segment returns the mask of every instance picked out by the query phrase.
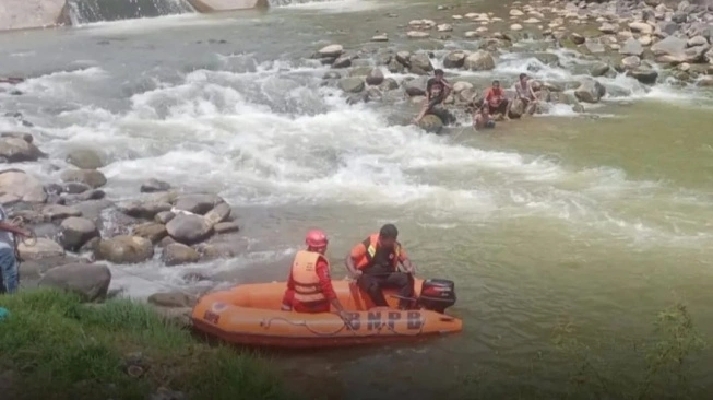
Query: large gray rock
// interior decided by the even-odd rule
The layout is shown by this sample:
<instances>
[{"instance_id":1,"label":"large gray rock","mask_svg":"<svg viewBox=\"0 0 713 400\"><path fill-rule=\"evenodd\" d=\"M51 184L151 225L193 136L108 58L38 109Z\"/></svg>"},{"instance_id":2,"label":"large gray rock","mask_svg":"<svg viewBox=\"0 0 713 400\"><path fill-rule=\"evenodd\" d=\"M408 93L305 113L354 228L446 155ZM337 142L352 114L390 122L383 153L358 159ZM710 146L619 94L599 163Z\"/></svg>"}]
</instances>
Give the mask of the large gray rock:
<instances>
[{"instance_id":1,"label":"large gray rock","mask_svg":"<svg viewBox=\"0 0 713 400\"><path fill-rule=\"evenodd\" d=\"M458 69L463 67L465 60L466 56L463 51L451 51L443 60L443 67L449 69Z\"/></svg>"},{"instance_id":2,"label":"large gray rock","mask_svg":"<svg viewBox=\"0 0 713 400\"><path fill-rule=\"evenodd\" d=\"M60 204L48 204L43 208L42 213L45 220L51 221L55 221L62 220L69 217L76 216L81 216L82 212L72 207Z\"/></svg>"},{"instance_id":3,"label":"large gray rock","mask_svg":"<svg viewBox=\"0 0 713 400\"><path fill-rule=\"evenodd\" d=\"M574 94L577 99L581 102L586 103L598 103L601 98L606 94L606 88L602 84L598 82L593 79L586 79L581 82L579 87L575 90Z\"/></svg>"},{"instance_id":4,"label":"large gray rock","mask_svg":"<svg viewBox=\"0 0 713 400\"><path fill-rule=\"evenodd\" d=\"M177 243L167 245L163 250L162 257L166 266L174 266L187 263L199 262L200 258L200 253L194 249L186 245Z\"/></svg>"},{"instance_id":5,"label":"large gray rock","mask_svg":"<svg viewBox=\"0 0 713 400\"><path fill-rule=\"evenodd\" d=\"M170 237L171 237L180 243L191 245L202 241L209 237L213 232L213 225L202 216L193 214L178 214L175 218L170 221L166 226L167 231Z\"/></svg>"},{"instance_id":6,"label":"large gray rock","mask_svg":"<svg viewBox=\"0 0 713 400\"><path fill-rule=\"evenodd\" d=\"M213 195L189 195L187 196L179 196L176 200L174 207L177 210L186 211L197 214L204 214L213 209L218 204L226 202L221 197Z\"/></svg>"},{"instance_id":7,"label":"large gray rock","mask_svg":"<svg viewBox=\"0 0 713 400\"><path fill-rule=\"evenodd\" d=\"M45 258L63 256L65 253L64 249L59 244L52 240L47 238L40 238L42 237L36 239L36 243L28 242L29 246L21 242L18 245L18 250L21 260L37 260Z\"/></svg>"},{"instance_id":8,"label":"large gray rock","mask_svg":"<svg viewBox=\"0 0 713 400\"><path fill-rule=\"evenodd\" d=\"M183 292L167 292L163 293L155 293L147 298L147 302L151 304L163 307L194 307L197 303L197 297Z\"/></svg>"},{"instance_id":9,"label":"large gray rock","mask_svg":"<svg viewBox=\"0 0 713 400\"><path fill-rule=\"evenodd\" d=\"M479 71L490 70L495 69L496 64L494 59L490 53L484 50L479 50L474 53L466 57L464 61L464 68L470 70Z\"/></svg>"},{"instance_id":10,"label":"large gray rock","mask_svg":"<svg viewBox=\"0 0 713 400\"><path fill-rule=\"evenodd\" d=\"M100 240L95 251L95 258L98 260L105 260L116 263L137 263L145 261L152 258L154 254L154 250L152 242L148 239L136 236L121 235L110 238Z\"/></svg>"},{"instance_id":11,"label":"large gray rock","mask_svg":"<svg viewBox=\"0 0 713 400\"><path fill-rule=\"evenodd\" d=\"M100 156L96 151L88 149L79 149L69 152L66 160L69 164L73 165L81 169L97 169L105 166L105 164Z\"/></svg>"},{"instance_id":12,"label":"large gray rock","mask_svg":"<svg viewBox=\"0 0 713 400\"><path fill-rule=\"evenodd\" d=\"M640 57L643 53L644 49L640 42L636 39L630 36L621 47L619 51L620 54L626 56L635 56Z\"/></svg>"},{"instance_id":13,"label":"large gray rock","mask_svg":"<svg viewBox=\"0 0 713 400\"><path fill-rule=\"evenodd\" d=\"M61 232L59 237L59 241L63 248L68 250L75 251L79 250L82 246L92 239L100 235L94 222L86 218L73 216L63 220L60 226Z\"/></svg>"},{"instance_id":14,"label":"large gray rock","mask_svg":"<svg viewBox=\"0 0 713 400\"><path fill-rule=\"evenodd\" d=\"M627 73L627 75L635 79L644 84L652 85L655 84L658 76L658 73L654 70L650 68L646 67L640 67L632 70Z\"/></svg>"},{"instance_id":15,"label":"large gray rock","mask_svg":"<svg viewBox=\"0 0 713 400\"><path fill-rule=\"evenodd\" d=\"M219 203L212 210L205 214L204 218L206 222L212 226L214 226L219 223L227 221L230 216L231 212L230 206L226 203Z\"/></svg>"},{"instance_id":16,"label":"large gray rock","mask_svg":"<svg viewBox=\"0 0 713 400\"><path fill-rule=\"evenodd\" d=\"M41 157L45 156L34 144L18 138L0 138L0 159L2 159L9 163L24 162L35 162Z\"/></svg>"},{"instance_id":17,"label":"large gray rock","mask_svg":"<svg viewBox=\"0 0 713 400\"><path fill-rule=\"evenodd\" d=\"M133 226L133 235L143 237L148 239L154 244L159 243L163 238L167 236L167 232L165 224L151 222L141 224Z\"/></svg>"},{"instance_id":18,"label":"large gray rock","mask_svg":"<svg viewBox=\"0 0 713 400\"><path fill-rule=\"evenodd\" d=\"M443 127L443 122L438 116L432 115L427 115L421 120L420 120L418 124L419 128L431 133L439 133Z\"/></svg>"},{"instance_id":19,"label":"large gray rock","mask_svg":"<svg viewBox=\"0 0 713 400\"><path fill-rule=\"evenodd\" d=\"M366 78L366 83L369 85L380 85L384 80L384 76L382 72L379 68L372 68Z\"/></svg>"},{"instance_id":20,"label":"large gray rock","mask_svg":"<svg viewBox=\"0 0 713 400\"><path fill-rule=\"evenodd\" d=\"M417 74L427 74L434 69L428 56L428 55L420 53L421 54L415 54L409 58L409 72Z\"/></svg>"},{"instance_id":21,"label":"large gray rock","mask_svg":"<svg viewBox=\"0 0 713 400\"><path fill-rule=\"evenodd\" d=\"M687 39L674 36L669 36L654 44L651 49L657 61L662 62L682 62L686 61L686 57Z\"/></svg>"},{"instance_id":22,"label":"large gray rock","mask_svg":"<svg viewBox=\"0 0 713 400\"><path fill-rule=\"evenodd\" d=\"M34 203L43 203L47 201L48 196L41 182L34 177L23 172L5 172L0 174L0 203L7 203L19 201Z\"/></svg>"},{"instance_id":23,"label":"large gray rock","mask_svg":"<svg viewBox=\"0 0 713 400\"><path fill-rule=\"evenodd\" d=\"M160 201L160 199L150 199L148 200L136 200L123 202L118 204L119 211L132 217L148 219L153 219L158 213L165 212L169 212L173 206L167 202Z\"/></svg>"},{"instance_id":24,"label":"large gray rock","mask_svg":"<svg viewBox=\"0 0 713 400\"><path fill-rule=\"evenodd\" d=\"M160 180L152 178L143 183L140 188L140 191L146 193L157 192L168 191L171 187L167 182Z\"/></svg>"},{"instance_id":25,"label":"large gray rock","mask_svg":"<svg viewBox=\"0 0 713 400\"><path fill-rule=\"evenodd\" d=\"M111 273L108 267L103 264L76 263L65 265L48 270L40 281L39 285L57 288L77 294L86 302L94 302L103 300L106 298L111 279Z\"/></svg>"},{"instance_id":26,"label":"large gray rock","mask_svg":"<svg viewBox=\"0 0 713 400\"><path fill-rule=\"evenodd\" d=\"M360 78L350 77L352 78L344 78L339 81L339 88L345 92L350 93L357 93L361 92L365 89L366 85L364 79Z\"/></svg>"},{"instance_id":27,"label":"large gray rock","mask_svg":"<svg viewBox=\"0 0 713 400\"><path fill-rule=\"evenodd\" d=\"M94 169L73 169L69 170L66 170L61 173L60 177L64 183L71 183L73 182L85 184L93 188L97 188L106 185L107 180L104 174Z\"/></svg>"}]
</instances>

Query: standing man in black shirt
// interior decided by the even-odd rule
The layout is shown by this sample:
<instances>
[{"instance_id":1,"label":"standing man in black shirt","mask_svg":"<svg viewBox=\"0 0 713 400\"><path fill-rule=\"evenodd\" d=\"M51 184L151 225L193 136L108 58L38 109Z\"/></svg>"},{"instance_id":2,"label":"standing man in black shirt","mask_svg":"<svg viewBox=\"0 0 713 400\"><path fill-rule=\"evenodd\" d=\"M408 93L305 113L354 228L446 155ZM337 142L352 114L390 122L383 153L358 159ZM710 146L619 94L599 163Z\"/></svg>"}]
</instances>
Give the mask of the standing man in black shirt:
<instances>
[{"instance_id":1,"label":"standing man in black shirt","mask_svg":"<svg viewBox=\"0 0 713 400\"><path fill-rule=\"evenodd\" d=\"M442 103L452 90L452 85L444 79L444 72L440 69L436 69L434 72L434 78L428 79L426 89L427 102L413 122L414 124L418 124L422 118L426 115L436 106Z\"/></svg>"}]
</instances>

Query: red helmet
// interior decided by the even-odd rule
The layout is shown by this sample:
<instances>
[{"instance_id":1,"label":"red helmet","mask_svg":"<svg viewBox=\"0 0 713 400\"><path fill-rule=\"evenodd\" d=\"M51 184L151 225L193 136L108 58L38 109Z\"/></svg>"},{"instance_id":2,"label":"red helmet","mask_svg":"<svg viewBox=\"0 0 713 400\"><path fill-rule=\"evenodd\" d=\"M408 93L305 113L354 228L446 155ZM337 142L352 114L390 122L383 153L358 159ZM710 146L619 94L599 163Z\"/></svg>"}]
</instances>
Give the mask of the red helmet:
<instances>
[{"instance_id":1,"label":"red helmet","mask_svg":"<svg viewBox=\"0 0 713 400\"><path fill-rule=\"evenodd\" d=\"M321 249L326 248L329 242L324 232L320 230L312 230L307 233L305 243L310 248Z\"/></svg>"}]
</instances>

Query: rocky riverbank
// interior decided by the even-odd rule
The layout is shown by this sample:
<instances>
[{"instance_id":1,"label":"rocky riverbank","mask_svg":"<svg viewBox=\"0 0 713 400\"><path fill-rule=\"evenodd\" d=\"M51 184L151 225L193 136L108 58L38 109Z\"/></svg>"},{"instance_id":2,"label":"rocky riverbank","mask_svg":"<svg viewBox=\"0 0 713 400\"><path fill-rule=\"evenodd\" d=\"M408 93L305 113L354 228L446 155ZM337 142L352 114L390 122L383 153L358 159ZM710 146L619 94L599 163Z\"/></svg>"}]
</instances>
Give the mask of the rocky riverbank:
<instances>
[{"instance_id":1,"label":"rocky riverbank","mask_svg":"<svg viewBox=\"0 0 713 400\"><path fill-rule=\"evenodd\" d=\"M494 71L504 55L530 48L533 40L545 43L543 50L551 53L536 55L542 62L553 67L563 67L555 51L566 49L578 58L594 63L587 78L565 83L535 79L533 86L539 101L534 112L545 115L554 104L570 105L574 112L583 112L585 104L599 103L607 94L607 89L595 78L626 74L645 87L666 82L703 87L713 86L713 51L710 46L713 33L713 6L709 3L684 1L669 3L657 0L635 1L614 0L607 2L574 2L552 1L513 2L504 6L504 13L480 13L477 5L464 5L451 8L440 6L431 19L413 20L402 27L406 38L420 41L429 48L447 43L451 49L454 43L477 49L453 49L439 59L434 51L425 50L411 51L390 47L388 34L378 34L372 38L373 45L358 49L345 49L342 45L334 44L320 48L314 56L335 70L324 74L325 85L335 85L348 94L347 103L354 104L360 102L394 102L404 98L414 105L423 105L427 76L434 68L434 61L440 63L454 83L454 91L445 102L447 106L468 112L468 108L486 88L487 82L476 83L461 72ZM438 131L442 127L439 118L425 118L421 127L429 131ZM416 78L409 77L400 82L384 76L386 72L422 75ZM518 118L525 114L524 105L515 99L510 117ZM515 80L503 83L508 88Z\"/></svg>"},{"instance_id":2,"label":"rocky riverbank","mask_svg":"<svg viewBox=\"0 0 713 400\"><path fill-rule=\"evenodd\" d=\"M73 167L60 172L59 182L44 184L36 177L20 168L13 168L18 163L38 161L48 156L34 144L34 135L24 132L1 132L0 137L0 156L9 166L0 172L0 199L11 219L19 218L38 235L36 244L29 240L18 246L22 262L20 272L24 284L37 284L66 288L83 296L87 302L107 298L112 273L105 262L117 264L133 264L155 259L168 267L235 256L240 247L235 233L239 231L234 212L224 199L212 193L192 193L183 191L157 179L151 179L136 188L138 199L129 201L117 201L108 197L103 189L108 180L99 169L104 166L102 154L89 148L72 151L66 155L66 162ZM148 298L150 302L163 307L189 307L196 298L181 292L156 294ZM204 279L199 273L187 273L183 278L192 281Z\"/></svg>"}]
</instances>

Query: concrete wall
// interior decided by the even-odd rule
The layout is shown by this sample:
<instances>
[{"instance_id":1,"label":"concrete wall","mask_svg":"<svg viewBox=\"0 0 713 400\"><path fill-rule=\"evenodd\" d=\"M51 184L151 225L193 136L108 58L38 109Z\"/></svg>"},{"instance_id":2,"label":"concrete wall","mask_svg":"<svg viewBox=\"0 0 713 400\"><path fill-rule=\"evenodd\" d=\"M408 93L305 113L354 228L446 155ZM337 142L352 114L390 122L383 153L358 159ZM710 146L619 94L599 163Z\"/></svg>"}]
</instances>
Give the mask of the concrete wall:
<instances>
[{"instance_id":1,"label":"concrete wall","mask_svg":"<svg viewBox=\"0 0 713 400\"><path fill-rule=\"evenodd\" d=\"M69 19L69 11L64 0L0 0L0 31L9 30L45 27L71 23Z\"/></svg>"},{"instance_id":2,"label":"concrete wall","mask_svg":"<svg viewBox=\"0 0 713 400\"><path fill-rule=\"evenodd\" d=\"M269 8L269 0L188 0L195 10L202 13L253 9L260 8Z\"/></svg>"}]
</instances>

